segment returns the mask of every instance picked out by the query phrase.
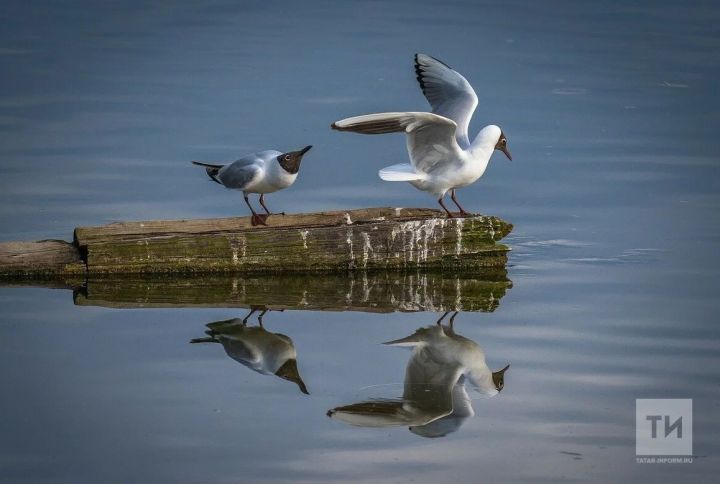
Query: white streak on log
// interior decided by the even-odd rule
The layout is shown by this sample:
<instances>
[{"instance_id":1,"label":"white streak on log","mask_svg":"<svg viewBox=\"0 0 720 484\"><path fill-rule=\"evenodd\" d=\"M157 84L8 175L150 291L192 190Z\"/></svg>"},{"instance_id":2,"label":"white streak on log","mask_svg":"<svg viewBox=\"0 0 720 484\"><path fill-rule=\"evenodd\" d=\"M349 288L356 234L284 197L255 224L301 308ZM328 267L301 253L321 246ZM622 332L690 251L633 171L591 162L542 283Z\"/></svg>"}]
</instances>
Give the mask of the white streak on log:
<instances>
[{"instance_id":1,"label":"white streak on log","mask_svg":"<svg viewBox=\"0 0 720 484\"><path fill-rule=\"evenodd\" d=\"M464 221L461 219L455 219L455 223L456 235L457 238L456 243L456 255L460 255L462 250L462 232Z\"/></svg>"},{"instance_id":2,"label":"white streak on log","mask_svg":"<svg viewBox=\"0 0 720 484\"><path fill-rule=\"evenodd\" d=\"M366 268L370 252L374 252L373 248L371 244L369 234L363 231L361 234L363 238L363 268Z\"/></svg>"},{"instance_id":3,"label":"white streak on log","mask_svg":"<svg viewBox=\"0 0 720 484\"><path fill-rule=\"evenodd\" d=\"M353 232L351 228L349 228L347 232L347 235L346 242L349 248L349 256L351 261L351 265L355 259L353 247Z\"/></svg>"},{"instance_id":4,"label":"white streak on log","mask_svg":"<svg viewBox=\"0 0 720 484\"><path fill-rule=\"evenodd\" d=\"M457 311L457 308L461 308L461 287L460 278L456 276L455 282L456 282L455 287L456 293L455 304L455 308Z\"/></svg>"}]
</instances>

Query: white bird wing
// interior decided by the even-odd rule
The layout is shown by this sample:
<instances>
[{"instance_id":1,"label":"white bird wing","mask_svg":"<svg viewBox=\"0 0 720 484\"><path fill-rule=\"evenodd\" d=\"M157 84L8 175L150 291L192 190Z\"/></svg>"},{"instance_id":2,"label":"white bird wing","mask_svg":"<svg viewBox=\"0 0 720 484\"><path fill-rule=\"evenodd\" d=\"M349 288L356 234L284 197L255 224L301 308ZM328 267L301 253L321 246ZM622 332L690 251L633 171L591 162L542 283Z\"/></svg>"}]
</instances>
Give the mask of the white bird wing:
<instances>
[{"instance_id":1,"label":"white bird wing","mask_svg":"<svg viewBox=\"0 0 720 484\"><path fill-rule=\"evenodd\" d=\"M453 120L457 125L456 139L459 145L464 149L470 146L468 135L468 129L471 118L478 104L478 98L469 82L460 74L442 62L426 54L415 54L415 71L422 91L432 108L433 113Z\"/></svg>"},{"instance_id":2,"label":"white bird wing","mask_svg":"<svg viewBox=\"0 0 720 484\"><path fill-rule=\"evenodd\" d=\"M264 170L264 161L255 155L249 155L223 167L218 173L217 177L225 187L235 189L243 190L254 181L261 177Z\"/></svg>"},{"instance_id":3,"label":"white bird wing","mask_svg":"<svg viewBox=\"0 0 720 484\"><path fill-rule=\"evenodd\" d=\"M379 134L399 132L405 132L407 136L407 147L412 165L420 172L428 173L440 160L457 157L460 153L461 149L456 140L455 136L457 125L453 120L435 114L424 112L390 112L364 115L348 118L333 123L331 127L336 130L356 132L362 134Z\"/></svg>"}]
</instances>

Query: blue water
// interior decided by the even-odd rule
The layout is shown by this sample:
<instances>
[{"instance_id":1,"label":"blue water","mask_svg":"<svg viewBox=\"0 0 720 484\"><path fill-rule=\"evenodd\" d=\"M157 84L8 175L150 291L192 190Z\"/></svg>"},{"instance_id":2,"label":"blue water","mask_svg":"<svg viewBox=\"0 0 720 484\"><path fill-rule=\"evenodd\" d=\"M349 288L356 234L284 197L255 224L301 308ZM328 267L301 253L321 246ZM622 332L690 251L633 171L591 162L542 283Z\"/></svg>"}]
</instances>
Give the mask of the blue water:
<instances>
[{"instance_id":1,"label":"blue water","mask_svg":"<svg viewBox=\"0 0 720 484\"><path fill-rule=\"evenodd\" d=\"M403 428L358 428L327 418L326 410L374 397L400 397L409 351L380 345L432 324L439 313L268 312L265 328L291 337L309 396L291 382L253 372L227 356L220 345L190 345L212 321L245 316L237 308L124 310L74 306L68 291L32 288L0 288L0 480L8 482L259 482L297 481L534 482L713 482L718 471L719 411L718 243L720 239L720 97L715 93L720 72L720 9L712 2L342 2L4 2L0 10L0 232L1 240L70 239L73 227L125 220L246 215L241 196L209 182L189 160L227 161L259 149L293 150L312 143L295 186L267 198L273 210L306 211L373 206L434 206L435 200L409 186L377 180L378 168L407 160L402 136L368 137L330 131L329 124L345 116L378 111L427 109L412 70L412 54L424 51L448 63L468 78L480 97L470 136L487 123L499 124L508 136L513 162L496 155L482 180L457 193L466 209L497 215L515 224L508 276L514 283L493 313L461 313L455 320L455 332L480 344L492 370L511 364L501 394L485 399L468 387L475 415L446 437L427 439ZM692 398L694 407L693 464L637 464L635 458L635 402L636 398Z\"/></svg>"}]
</instances>

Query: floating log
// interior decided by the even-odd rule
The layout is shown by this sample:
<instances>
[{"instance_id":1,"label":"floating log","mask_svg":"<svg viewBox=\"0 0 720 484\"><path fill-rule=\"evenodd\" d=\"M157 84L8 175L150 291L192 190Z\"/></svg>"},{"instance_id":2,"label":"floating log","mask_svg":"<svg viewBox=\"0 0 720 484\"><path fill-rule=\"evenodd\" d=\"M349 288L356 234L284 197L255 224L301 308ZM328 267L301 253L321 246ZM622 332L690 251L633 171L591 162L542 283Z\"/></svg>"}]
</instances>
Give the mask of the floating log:
<instances>
[{"instance_id":1,"label":"floating log","mask_svg":"<svg viewBox=\"0 0 720 484\"><path fill-rule=\"evenodd\" d=\"M265 307L275 310L353 311L380 312L446 311L450 310L491 312L497 308L501 299L512 285L503 269L476 274L450 275L438 273L403 274L390 272L356 273L347 275L331 274L280 274L261 277L212 275L144 277L138 276L89 278L85 284L76 288L73 294L75 305L128 309L141 308L229 307L238 308Z\"/></svg>"},{"instance_id":2,"label":"floating log","mask_svg":"<svg viewBox=\"0 0 720 484\"><path fill-rule=\"evenodd\" d=\"M87 274L178 273L258 273L373 270L405 270L428 269L457 272L502 267L506 264L508 247L498 242L512 230L512 225L496 217L476 215L465 218L447 219L438 209L372 208L358 210L270 216L267 226L252 227L249 217L193 220L122 222L96 227L75 228L73 244L55 241L53 246L42 245L49 242L0 244L0 274L7 276L30 276L49 273L74 274L82 267Z\"/></svg>"}]
</instances>

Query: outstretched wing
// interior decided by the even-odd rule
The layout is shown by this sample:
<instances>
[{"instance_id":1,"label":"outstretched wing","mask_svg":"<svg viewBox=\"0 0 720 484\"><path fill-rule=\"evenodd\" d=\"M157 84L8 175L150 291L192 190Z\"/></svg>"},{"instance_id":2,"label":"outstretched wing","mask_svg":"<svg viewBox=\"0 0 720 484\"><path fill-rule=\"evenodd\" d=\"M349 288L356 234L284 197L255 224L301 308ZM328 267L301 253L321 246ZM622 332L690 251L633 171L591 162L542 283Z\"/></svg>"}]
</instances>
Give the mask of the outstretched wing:
<instances>
[{"instance_id":1,"label":"outstretched wing","mask_svg":"<svg viewBox=\"0 0 720 484\"><path fill-rule=\"evenodd\" d=\"M407 136L407 146L411 162L418 171L428 173L438 161L459 155L461 150L456 140L456 123L450 119L430 113L420 112L392 112L386 113L371 114L343 119L332 124L331 128L342 131L349 131L364 134L379 134L399 132L405 132Z\"/></svg>"},{"instance_id":2,"label":"outstretched wing","mask_svg":"<svg viewBox=\"0 0 720 484\"><path fill-rule=\"evenodd\" d=\"M434 113L452 120L457 124L456 138L459 145L465 150L469 145L468 128L470 120L478 103L478 98L472 87L464 77L444 63L426 54L415 54L415 69L420 86Z\"/></svg>"}]
</instances>

